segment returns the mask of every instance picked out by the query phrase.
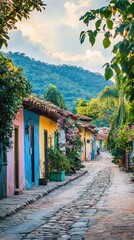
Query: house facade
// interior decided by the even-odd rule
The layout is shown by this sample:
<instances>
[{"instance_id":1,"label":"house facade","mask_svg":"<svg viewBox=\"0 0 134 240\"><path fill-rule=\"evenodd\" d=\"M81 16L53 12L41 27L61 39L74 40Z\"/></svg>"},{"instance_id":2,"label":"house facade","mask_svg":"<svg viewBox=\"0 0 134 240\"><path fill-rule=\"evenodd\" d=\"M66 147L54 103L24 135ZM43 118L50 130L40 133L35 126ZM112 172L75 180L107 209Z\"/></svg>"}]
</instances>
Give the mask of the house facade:
<instances>
[{"instance_id":1,"label":"house facade","mask_svg":"<svg viewBox=\"0 0 134 240\"><path fill-rule=\"evenodd\" d=\"M12 135L13 146L11 150L7 153L7 162L8 160L7 169L7 195L10 196L15 194L19 194L19 192L23 191L25 183L24 174L24 120L23 109L20 109L16 115L16 117L13 123L13 137Z\"/></svg>"},{"instance_id":2,"label":"house facade","mask_svg":"<svg viewBox=\"0 0 134 240\"><path fill-rule=\"evenodd\" d=\"M31 97L32 98L24 98L23 102L23 106L18 112L14 121L13 126L13 134L12 138L13 144L13 148L8 152L7 157L8 162L7 167L7 172L5 169L5 181L3 181L3 186L0 185L0 191L2 192L4 188L5 195L6 197L6 191L8 196L18 194L24 190L22 189L30 189L33 185L37 186L42 183L42 179L48 178L47 174L48 166L48 148L52 146L53 147L57 147L66 153L66 136L65 129L60 126L60 121L65 118L70 119L77 120L80 124L82 126L81 139L83 143L82 150L80 154L82 161L90 160L94 158L93 151L94 153L94 142L95 126L89 123L90 119L86 117L77 115L65 110L58 107L53 104L42 99L35 98ZM2 159L2 152L0 148L0 159ZM2 165L0 161L0 166Z\"/></svg>"},{"instance_id":3,"label":"house facade","mask_svg":"<svg viewBox=\"0 0 134 240\"><path fill-rule=\"evenodd\" d=\"M84 116L79 116L78 118L80 123L82 127L81 138L82 142L82 146L81 159L83 161L88 161L95 158L95 135L97 131L96 130L96 125L91 124L90 122L92 119L88 117Z\"/></svg>"},{"instance_id":4,"label":"house facade","mask_svg":"<svg viewBox=\"0 0 134 240\"><path fill-rule=\"evenodd\" d=\"M44 116L40 116L40 139L39 137L40 145L40 178L44 178L48 177L46 175L48 164L47 153L48 147L51 147L55 145L56 143L56 139L57 125L57 121L50 118Z\"/></svg>"},{"instance_id":5,"label":"house facade","mask_svg":"<svg viewBox=\"0 0 134 240\"><path fill-rule=\"evenodd\" d=\"M82 130L81 138L82 140L82 152L81 157L82 161L87 161L91 160L92 156L92 133L86 130L87 129L83 127Z\"/></svg>"},{"instance_id":6,"label":"house facade","mask_svg":"<svg viewBox=\"0 0 134 240\"><path fill-rule=\"evenodd\" d=\"M95 137L95 148L97 152L97 148L100 148L100 150L103 150L105 146L105 142L109 132L109 128L105 127L101 128L98 128L98 132Z\"/></svg>"},{"instance_id":7,"label":"house facade","mask_svg":"<svg viewBox=\"0 0 134 240\"><path fill-rule=\"evenodd\" d=\"M24 153L25 179L25 188L28 189L32 187L33 185L38 186L39 184L40 167L40 163L39 144L39 114L36 113L32 111L25 109L24 110Z\"/></svg>"}]
</instances>

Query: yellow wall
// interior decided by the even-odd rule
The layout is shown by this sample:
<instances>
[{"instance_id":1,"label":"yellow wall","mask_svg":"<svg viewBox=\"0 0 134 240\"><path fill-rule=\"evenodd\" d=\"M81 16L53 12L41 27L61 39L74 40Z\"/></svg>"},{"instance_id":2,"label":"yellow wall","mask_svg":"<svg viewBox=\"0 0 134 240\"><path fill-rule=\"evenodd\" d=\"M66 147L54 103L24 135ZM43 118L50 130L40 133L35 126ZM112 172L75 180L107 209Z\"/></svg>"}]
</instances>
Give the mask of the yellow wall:
<instances>
[{"instance_id":1,"label":"yellow wall","mask_svg":"<svg viewBox=\"0 0 134 240\"><path fill-rule=\"evenodd\" d=\"M86 158L87 160L91 160L92 144L92 140L91 142L92 138L92 133L88 132L86 132ZM87 139L91 140L90 141L90 143L87 143Z\"/></svg>"},{"instance_id":2,"label":"yellow wall","mask_svg":"<svg viewBox=\"0 0 134 240\"><path fill-rule=\"evenodd\" d=\"M91 159L92 145L92 140L91 142L92 137L92 133L85 131L85 128L82 128L81 138L82 140L83 145L82 148L82 161L89 160ZM90 143L87 143L88 138L90 141Z\"/></svg>"},{"instance_id":3,"label":"yellow wall","mask_svg":"<svg viewBox=\"0 0 134 240\"><path fill-rule=\"evenodd\" d=\"M40 142L40 177L42 178L44 175L44 171L45 167L44 162L44 130L47 130L48 132L48 147L50 147L50 145L54 146L54 133L56 129L57 131L57 123L54 121L46 117L42 116L40 116L40 140L39 138Z\"/></svg>"},{"instance_id":4,"label":"yellow wall","mask_svg":"<svg viewBox=\"0 0 134 240\"><path fill-rule=\"evenodd\" d=\"M82 161L85 161L86 159L85 147L86 133L85 128L82 128L81 138L82 142L82 156L81 154Z\"/></svg>"}]
</instances>

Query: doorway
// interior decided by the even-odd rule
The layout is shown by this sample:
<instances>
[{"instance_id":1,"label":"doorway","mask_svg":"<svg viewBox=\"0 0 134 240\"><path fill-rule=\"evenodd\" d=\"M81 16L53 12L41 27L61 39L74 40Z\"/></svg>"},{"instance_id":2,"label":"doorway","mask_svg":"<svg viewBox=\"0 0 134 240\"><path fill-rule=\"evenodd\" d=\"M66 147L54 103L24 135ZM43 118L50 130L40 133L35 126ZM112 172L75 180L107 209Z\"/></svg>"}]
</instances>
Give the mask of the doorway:
<instances>
[{"instance_id":1,"label":"doorway","mask_svg":"<svg viewBox=\"0 0 134 240\"><path fill-rule=\"evenodd\" d=\"M44 130L44 154L45 168L45 179L48 180L48 131L46 130Z\"/></svg>"},{"instance_id":2,"label":"doorway","mask_svg":"<svg viewBox=\"0 0 134 240\"><path fill-rule=\"evenodd\" d=\"M35 170L34 155L34 127L32 124L30 127L30 147L31 161L31 180L34 185L35 179Z\"/></svg>"},{"instance_id":3,"label":"doorway","mask_svg":"<svg viewBox=\"0 0 134 240\"><path fill-rule=\"evenodd\" d=\"M15 189L18 189L19 187L19 128L17 127L15 127L14 132L14 181Z\"/></svg>"}]
</instances>

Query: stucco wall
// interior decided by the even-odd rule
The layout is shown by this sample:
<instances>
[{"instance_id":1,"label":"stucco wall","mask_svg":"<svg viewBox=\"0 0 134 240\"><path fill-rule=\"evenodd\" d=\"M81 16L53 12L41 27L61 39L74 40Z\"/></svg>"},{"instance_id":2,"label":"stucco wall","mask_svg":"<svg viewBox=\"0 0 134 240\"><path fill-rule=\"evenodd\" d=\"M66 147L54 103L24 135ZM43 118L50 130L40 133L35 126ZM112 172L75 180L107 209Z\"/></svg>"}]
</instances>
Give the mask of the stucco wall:
<instances>
[{"instance_id":1,"label":"stucco wall","mask_svg":"<svg viewBox=\"0 0 134 240\"><path fill-rule=\"evenodd\" d=\"M81 157L82 155L82 161L91 160L92 152L92 133L85 131L85 128L82 128L82 132L81 137L83 145L82 146L82 152ZM90 143L87 143L87 140L90 140Z\"/></svg>"},{"instance_id":2,"label":"stucco wall","mask_svg":"<svg viewBox=\"0 0 134 240\"><path fill-rule=\"evenodd\" d=\"M44 153L44 130L47 130L48 132L48 147L50 147L50 141L53 147L54 143L54 133L56 129L57 131L57 123L54 121L46 117L42 116L40 116L40 176L41 178L44 177L44 164L45 160Z\"/></svg>"},{"instance_id":3,"label":"stucco wall","mask_svg":"<svg viewBox=\"0 0 134 240\"><path fill-rule=\"evenodd\" d=\"M81 138L82 142L82 153L81 156L83 162L84 160L85 162L86 158L85 146L86 134L85 128L82 128Z\"/></svg>"},{"instance_id":4,"label":"stucco wall","mask_svg":"<svg viewBox=\"0 0 134 240\"><path fill-rule=\"evenodd\" d=\"M29 125L29 126L32 125L34 126L34 185L36 185L36 187L39 183L39 170L40 166L39 162L39 115L33 112L28 110L24 110L24 126ZM30 144L30 132L28 135L24 130L24 152L25 170L25 188L27 189L32 187L32 166L31 161Z\"/></svg>"},{"instance_id":5,"label":"stucco wall","mask_svg":"<svg viewBox=\"0 0 134 240\"><path fill-rule=\"evenodd\" d=\"M21 108L16 115L16 117L14 121L14 126L18 127L19 139L18 137L19 146L18 144L19 152L19 187L20 191L22 191L24 187L24 128L23 111ZM8 162L7 169L7 195L9 196L14 195L15 185L14 167L14 145L13 143L13 148L8 152L7 157ZM14 132L13 130L13 135L12 140L14 143Z\"/></svg>"},{"instance_id":6,"label":"stucco wall","mask_svg":"<svg viewBox=\"0 0 134 240\"><path fill-rule=\"evenodd\" d=\"M91 160L92 152L92 134L90 132L86 132L86 160L89 160L87 161Z\"/></svg>"}]
</instances>

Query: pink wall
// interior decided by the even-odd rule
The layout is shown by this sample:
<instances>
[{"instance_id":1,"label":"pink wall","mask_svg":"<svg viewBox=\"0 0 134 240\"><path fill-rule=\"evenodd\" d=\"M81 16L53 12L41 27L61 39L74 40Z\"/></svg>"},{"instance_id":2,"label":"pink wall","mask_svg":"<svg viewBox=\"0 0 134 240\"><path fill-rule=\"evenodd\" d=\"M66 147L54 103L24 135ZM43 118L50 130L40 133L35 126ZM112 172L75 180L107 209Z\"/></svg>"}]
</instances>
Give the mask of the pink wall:
<instances>
[{"instance_id":1,"label":"pink wall","mask_svg":"<svg viewBox=\"0 0 134 240\"><path fill-rule=\"evenodd\" d=\"M16 114L16 118L14 121L14 126L18 127L19 134L19 138L18 140L19 144L18 148L19 148L19 183L19 188L21 192L24 188L24 124L23 113L23 109L20 109L18 113ZM14 170L14 145L13 143L13 148L8 152L7 157L8 162L7 169L7 195L9 196L14 195L15 186ZM13 130L13 135L12 140L14 143L14 132Z\"/></svg>"}]
</instances>

